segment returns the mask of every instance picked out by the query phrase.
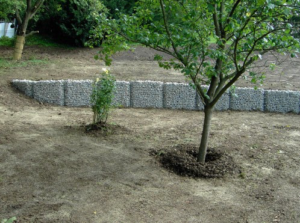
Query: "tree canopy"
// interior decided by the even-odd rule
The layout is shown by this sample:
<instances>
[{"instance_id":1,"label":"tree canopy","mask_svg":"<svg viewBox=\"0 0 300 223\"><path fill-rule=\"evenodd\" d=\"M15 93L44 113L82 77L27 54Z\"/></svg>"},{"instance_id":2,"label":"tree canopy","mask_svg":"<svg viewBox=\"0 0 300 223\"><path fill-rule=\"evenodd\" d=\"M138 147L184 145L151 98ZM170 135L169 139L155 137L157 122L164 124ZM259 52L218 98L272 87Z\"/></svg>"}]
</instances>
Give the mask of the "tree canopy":
<instances>
[{"instance_id":1,"label":"tree canopy","mask_svg":"<svg viewBox=\"0 0 300 223\"><path fill-rule=\"evenodd\" d=\"M299 41L291 35L293 27L289 22L290 17L299 14L299 0L218 0L207 1L203 0L142 0L137 3L134 15L119 14L118 19L109 19L104 15L100 15L102 21L106 21L99 25L95 36L98 38L107 37L99 54L99 58L103 59L109 65L111 61L110 56L120 50L126 50L130 48L129 42L138 43L173 56L173 60L165 62L161 56L155 57L161 67L168 69L172 68L180 71L185 75L200 97L204 106L205 117L201 141L199 149L198 161L205 162L211 116L214 107L221 97L245 72L249 72L253 82L262 81L264 76L253 71L254 61L261 59L268 51L276 51L280 53L288 53L293 57L299 50Z\"/></svg>"},{"instance_id":2,"label":"tree canopy","mask_svg":"<svg viewBox=\"0 0 300 223\"><path fill-rule=\"evenodd\" d=\"M0 20L11 21L14 17L15 19L16 10L18 9L25 8L25 2L24 2L20 0L0 0Z\"/></svg>"}]
</instances>

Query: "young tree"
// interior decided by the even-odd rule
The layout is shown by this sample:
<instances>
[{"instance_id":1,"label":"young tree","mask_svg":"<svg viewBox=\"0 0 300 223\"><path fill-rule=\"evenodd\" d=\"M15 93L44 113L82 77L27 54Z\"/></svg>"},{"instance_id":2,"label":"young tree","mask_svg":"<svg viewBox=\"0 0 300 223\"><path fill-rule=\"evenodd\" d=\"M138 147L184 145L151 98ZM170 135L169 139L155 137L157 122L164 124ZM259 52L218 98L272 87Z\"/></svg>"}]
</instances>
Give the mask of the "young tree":
<instances>
[{"instance_id":1,"label":"young tree","mask_svg":"<svg viewBox=\"0 0 300 223\"><path fill-rule=\"evenodd\" d=\"M101 38L102 33L106 33L107 39L103 45L103 50L99 52L100 58L104 59L107 64L111 63L110 56L117 51L131 48L125 42L135 42L173 56L173 61L163 61L161 56L155 57L161 67L168 69L173 68L181 71L195 88L204 105L204 122L201 140L197 161L205 163L212 114L216 104L221 97L245 72L249 72L253 83L264 77L251 71L255 61L262 58L264 54L270 51L276 51L281 53L288 52L294 57L299 48L299 41L291 35L292 27L288 20L292 16L299 13L299 0L293 0L198 0L141 0L137 6L135 14L131 16L121 14L118 20L107 20L106 24L99 25L98 34ZM204 87L205 83L209 88Z\"/></svg>"},{"instance_id":2,"label":"young tree","mask_svg":"<svg viewBox=\"0 0 300 223\"><path fill-rule=\"evenodd\" d=\"M23 14L25 15L21 16L20 9L16 7L16 16L18 23L17 33L17 37L15 47L13 58L15 60L19 60L21 59L25 41L26 36L30 35L34 33L38 33L38 31L33 31L29 33L26 33L27 31L28 24L31 18L33 17L43 4L44 0L27 0L26 3L26 8Z\"/></svg>"}]
</instances>

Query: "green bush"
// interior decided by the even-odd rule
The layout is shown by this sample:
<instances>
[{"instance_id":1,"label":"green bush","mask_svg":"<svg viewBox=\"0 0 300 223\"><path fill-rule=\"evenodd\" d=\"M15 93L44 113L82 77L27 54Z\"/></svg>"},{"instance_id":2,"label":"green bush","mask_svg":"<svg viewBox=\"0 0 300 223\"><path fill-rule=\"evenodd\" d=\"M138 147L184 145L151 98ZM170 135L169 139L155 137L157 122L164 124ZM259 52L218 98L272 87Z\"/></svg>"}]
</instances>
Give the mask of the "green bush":
<instances>
[{"instance_id":1,"label":"green bush","mask_svg":"<svg viewBox=\"0 0 300 223\"><path fill-rule=\"evenodd\" d=\"M80 46L84 46L85 42L89 39L90 31L98 24L98 20L99 14L108 12L103 4L98 0L80 0L82 1L74 0L49 0L45 1L44 5L37 16L38 21L34 21L31 25L31 29L39 30L41 34L50 36L62 43L72 45Z\"/></svg>"},{"instance_id":2,"label":"green bush","mask_svg":"<svg viewBox=\"0 0 300 223\"><path fill-rule=\"evenodd\" d=\"M114 77L112 76L108 70L104 70L101 77L95 79L92 85L92 89L91 100L93 114L93 124L99 124L97 123L105 124L107 120L110 111L112 107L112 102L114 95L115 81L116 81Z\"/></svg>"},{"instance_id":3,"label":"green bush","mask_svg":"<svg viewBox=\"0 0 300 223\"><path fill-rule=\"evenodd\" d=\"M128 1L120 0L102 0L103 4L106 6L109 11L110 16L113 18L117 18L118 16L118 12L121 12L127 14L132 14L134 10L134 6L137 1L138 0L126 0Z\"/></svg>"}]
</instances>

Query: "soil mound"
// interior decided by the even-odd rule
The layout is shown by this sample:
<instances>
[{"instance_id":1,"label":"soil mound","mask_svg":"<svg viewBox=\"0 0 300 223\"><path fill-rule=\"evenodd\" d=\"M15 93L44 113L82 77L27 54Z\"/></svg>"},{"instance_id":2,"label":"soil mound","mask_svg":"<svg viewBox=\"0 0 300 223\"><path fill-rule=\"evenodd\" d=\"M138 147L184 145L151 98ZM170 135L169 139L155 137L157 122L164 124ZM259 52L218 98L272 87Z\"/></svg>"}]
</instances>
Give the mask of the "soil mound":
<instances>
[{"instance_id":1,"label":"soil mound","mask_svg":"<svg viewBox=\"0 0 300 223\"><path fill-rule=\"evenodd\" d=\"M171 171L177 174L182 176L186 176L194 178L219 178L224 176L228 174L232 175L238 172L238 168L234 161L232 157L225 153L212 148L209 148L207 152L206 160L205 164L197 162L197 152L198 148L194 145L178 145L171 148L164 150L152 150L150 155L153 155L158 159L162 166Z\"/></svg>"}]
</instances>

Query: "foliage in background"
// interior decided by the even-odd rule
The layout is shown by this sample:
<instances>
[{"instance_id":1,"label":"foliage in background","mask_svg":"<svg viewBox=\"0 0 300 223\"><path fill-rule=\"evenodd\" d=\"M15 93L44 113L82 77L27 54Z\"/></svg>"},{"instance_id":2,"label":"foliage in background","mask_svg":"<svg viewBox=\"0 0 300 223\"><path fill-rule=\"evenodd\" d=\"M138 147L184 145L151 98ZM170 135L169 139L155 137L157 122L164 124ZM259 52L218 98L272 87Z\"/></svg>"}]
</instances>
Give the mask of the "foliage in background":
<instances>
[{"instance_id":1,"label":"foliage in background","mask_svg":"<svg viewBox=\"0 0 300 223\"><path fill-rule=\"evenodd\" d=\"M294 27L293 30L292 35L297 38L300 38L300 15L296 15L298 16L293 16L290 20L290 22L293 26Z\"/></svg>"},{"instance_id":2,"label":"foliage in background","mask_svg":"<svg viewBox=\"0 0 300 223\"><path fill-rule=\"evenodd\" d=\"M261 59L266 52L275 51L282 53L290 53L293 57L299 50L299 41L292 36L293 27L288 20L294 15L298 15L300 10L300 2L296 0L255 0L251 1L241 0L213 0L209 1L199 0L141 0L133 15L119 14L118 19L110 19L103 15L99 15L102 22L96 31L95 37L103 38L103 34L107 37L99 54L99 58L103 59L108 66L111 62L110 56L120 50L126 50L130 49L128 42L138 43L170 55L175 59L165 62L161 56L154 57L162 68L180 70L188 79L199 95L204 106L205 115L201 140L199 148L198 161L204 163L206 156L212 113L216 104L222 96L245 72L249 72L253 83L260 82L265 77L258 73L254 72L255 61ZM211 45L211 39L214 39L215 43ZM208 90L202 86L208 84Z\"/></svg>"},{"instance_id":3,"label":"foliage in background","mask_svg":"<svg viewBox=\"0 0 300 223\"><path fill-rule=\"evenodd\" d=\"M99 13L109 13L110 17L116 18L118 12L123 12L128 14L132 13L134 9L134 5L138 0L128 0L130 1L116 0L111 1L109 0L84 0L80 1L76 0L47 0L39 11L32 19L29 23L29 28L37 30L44 36L49 36L59 42L70 45L83 46L89 38L90 32L100 21L97 20ZM15 17L17 7L21 17L23 16L26 2L22 0L0 0L0 20L12 21ZM101 41L95 44L99 45Z\"/></svg>"},{"instance_id":4,"label":"foliage in background","mask_svg":"<svg viewBox=\"0 0 300 223\"><path fill-rule=\"evenodd\" d=\"M103 72L101 77L95 79L92 85L91 103L94 116L93 117L93 124L99 124L97 123L105 124L107 120L110 111L112 107L112 101L114 96L115 82L116 81L114 77L110 74L109 70L105 69Z\"/></svg>"},{"instance_id":5,"label":"foliage in background","mask_svg":"<svg viewBox=\"0 0 300 223\"><path fill-rule=\"evenodd\" d=\"M103 3L107 8L109 12L109 15L113 18L117 18L119 12L121 12L127 14L131 14L133 13L135 4L138 0L126 0L128 1L120 0L102 0Z\"/></svg>"},{"instance_id":6,"label":"foliage in background","mask_svg":"<svg viewBox=\"0 0 300 223\"><path fill-rule=\"evenodd\" d=\"M108 11L103 4L98 0L80 0L82 1L74 0L49 0L45 2L44 6L39 14L39 18L38 22L31 25L40 31L41 34L48 35L52 37L56 40L62 43L66 43L70 45L83 46L88 39L90 35L90 31L99 23L98 19L98 15L102 13L106 13Z\"/></svg>"},{"instance_id":7,"label":"foliage in background","mask_svg":"<svg viewBox=\"0 0 300 223\"><path fill-rule=\"evenodd\" d=\"M13 20L15 18L16 10L17 9L19 9L20 10L25 8L25 2L21 0L0 0L0 20L8 21L8 22Z\"/></svg>"}]
</instances>

